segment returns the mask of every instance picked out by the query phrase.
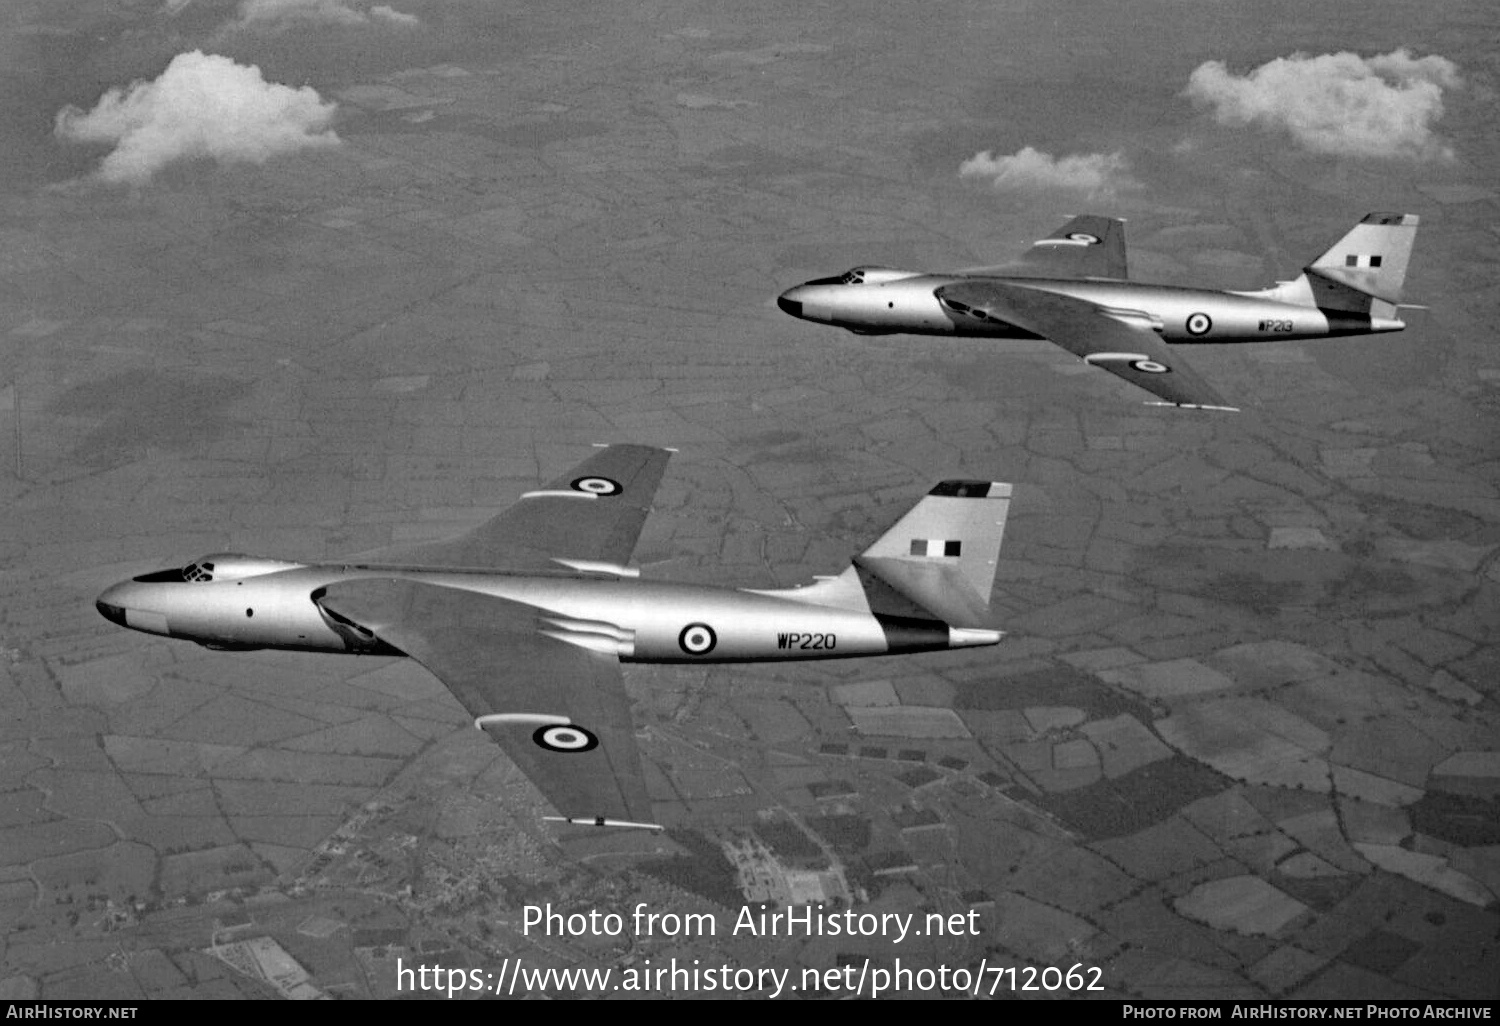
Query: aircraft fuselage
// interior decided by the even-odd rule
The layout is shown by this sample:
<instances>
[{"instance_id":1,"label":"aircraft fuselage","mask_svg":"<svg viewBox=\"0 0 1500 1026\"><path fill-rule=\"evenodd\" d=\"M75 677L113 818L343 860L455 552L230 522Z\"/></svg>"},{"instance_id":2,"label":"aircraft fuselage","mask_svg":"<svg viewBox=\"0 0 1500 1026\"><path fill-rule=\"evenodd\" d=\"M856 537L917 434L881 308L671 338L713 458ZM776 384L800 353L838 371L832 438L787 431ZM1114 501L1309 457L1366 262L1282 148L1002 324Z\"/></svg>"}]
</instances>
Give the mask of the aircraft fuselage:
<instances>
[{"instance_id":1,"label":"aircraft fuselage","mask_svg":"<svg viewBox=\"0 0 1500 1026\"><path fill-rule=\"evenodd\" d=\"M317 604L321 591L336 583L361 578L405 579L483 594L536 608L538 630L564 642L638 662L729 662L853 657L996 644L1001 631L952 628L940 620L889 616L817 602L821 585L778 591L758 591L569 573L476 572L368 565L301 565L265 560L268 571L231 579L170 580L174 570L148 574L106 589L96 603L102 615L123 627L226 649L277 649L395 655L403 654ZM228 557L253 564L247 557Z\"/></svg>"},{"instance_id":2,"label":"aircraft fuselage","mask_svg":"<svg viewBox=\"0 0 1500 1026\"><path fill-rule=\"evenodd\" d=\"M1111 311L1144 316L1165 340L1175 343L1215 343L1290 340L1401 330L1405 325L1398 320L1323 309L1293 300L1294 282L1258 292L1231 292L1108 280L919 274L883 281L845 284L838 279L824 279L797 286L780 295L777 305L794 317L844 328L860 334L898 333L1022 339L1036 339L1040 336L942 299L937 290L959 282L993 280L1081 299Z\"/></svg>"}]
</instances>

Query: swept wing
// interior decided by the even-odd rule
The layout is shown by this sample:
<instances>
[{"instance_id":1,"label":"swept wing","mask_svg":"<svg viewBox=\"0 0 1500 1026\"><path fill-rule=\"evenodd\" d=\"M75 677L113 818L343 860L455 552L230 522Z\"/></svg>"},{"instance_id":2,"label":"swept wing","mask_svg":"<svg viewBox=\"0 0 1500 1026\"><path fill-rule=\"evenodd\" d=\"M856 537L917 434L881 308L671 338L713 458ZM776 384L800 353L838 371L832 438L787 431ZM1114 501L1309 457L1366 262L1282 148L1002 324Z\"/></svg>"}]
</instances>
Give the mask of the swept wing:
<instances>
[{"instance_id":1,"label":"swept wing","mask_svg":"<svg viewBox=\"0 0 1500 1026\"><path fill-rule=\"evenodd\" d=\"M1081 299L1006 282L974 279L947 285L935 291L940 301L966 313L981 312L984 316L1013 325L1046 338L1093 365L1098 366L1158 396L1167 403L1183 407L1232 410L1209 384L1199 377L1156 332L1145 315L1132 311L1110 309Z\"/></svg>"},{"instance_id":2,"label":"swept wing","mask_svg":"<svg viewBox=\"0 0 1500 1026\"><path fill-rule=\"evenodd\" d=\"M671 453L667 450L639 445L614 445L605 448L541 488L525 493L513 506L478 527L452 539L366 554L363 560L412 565L477 569L557 569L559 559L623 566L631 556Z\"/></svg>"},{"instance_id":3,"label":"swept wing","mask_svg":"<svg viewBox=\"0 0 1500 1026\"><path fill-rule=\"evenodd\" d=\"M978 276L1000 274L1009 277L1026 277L1127 279L1128 275L1123 220L1095 215L1081 215L1074 218L1034 244L1018 261L1007 265L964 269L961 273Z\"/></svg>"},{"instance_id":4,"label":"swept wing","mask_svg":"<svg viewBox=\"0 0 1500 1026\"><path fill-rule=\"evenodd\" d=\"M437 585L393 578L363 578L332 584L314 598L325 611L360 626L419 662L447 685L465 708L567 820L603 825L653 827L629 705L616 655L586 649L541 633L549 627L545 612L503 599Z\"/></svg>"},{"instance_id":5,"label":"swept wing","mask_svg":"<svg viewBox=\"0 0 1500 1026\"><path fill-rule=\"evenodd\" d=\"M327 613L372 634L419 662L442 681L565 818L605 824L652 826L628 702L617 656L610 651L610 624L570 624L565 632L535 608L479 593L396 578L363 578L332 584L314 598ZM485 523L453 539L384 551L360 558L427 569L584 569L601 564L622 569L632 554L671 452L646 445L608 446ZM598 641L597 650L577 644L579 633ZM569 633L573 642L559 640L558 633Z\"/></svg>"}]
</instances>

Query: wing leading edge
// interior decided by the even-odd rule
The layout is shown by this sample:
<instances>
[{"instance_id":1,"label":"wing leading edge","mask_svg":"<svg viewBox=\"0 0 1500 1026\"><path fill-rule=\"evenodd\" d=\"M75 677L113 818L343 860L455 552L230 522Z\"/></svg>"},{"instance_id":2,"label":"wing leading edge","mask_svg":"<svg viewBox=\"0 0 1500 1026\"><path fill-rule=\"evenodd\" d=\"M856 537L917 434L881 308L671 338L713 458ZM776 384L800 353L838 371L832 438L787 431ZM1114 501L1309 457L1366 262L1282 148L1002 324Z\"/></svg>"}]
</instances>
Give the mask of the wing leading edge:
<instances>
[{"instance_id":1,"label":"wing leading edge","mask_svg":"<svg viewBox=\"0 0 1500 1026\"><path fill-rule=\"evenodd\" d=\"M952 300L1048 339L1082 359L1156 395L1172 406L1235 411L1171 349L1143 317L1132 317L1128 311L1109 310L1088 301L1019 284L974 279L945 286L936 291L941 300Z\"/></svg>"},{"instance_id":2,"label":"wing leading edge","mask_svg":"<svg viewBox=\"0 0 1500 1026\"><path fill-rule=\"evenodd\" d=\"M443 682L484 729L569 823L662 829L653 821L618 659L614 655L588 650L538 632L545 614L531 607L487 595L403 579L363 578L332 584L314 598L323 609L357 624L422 664Z\"/></svg>"}]
</instances>

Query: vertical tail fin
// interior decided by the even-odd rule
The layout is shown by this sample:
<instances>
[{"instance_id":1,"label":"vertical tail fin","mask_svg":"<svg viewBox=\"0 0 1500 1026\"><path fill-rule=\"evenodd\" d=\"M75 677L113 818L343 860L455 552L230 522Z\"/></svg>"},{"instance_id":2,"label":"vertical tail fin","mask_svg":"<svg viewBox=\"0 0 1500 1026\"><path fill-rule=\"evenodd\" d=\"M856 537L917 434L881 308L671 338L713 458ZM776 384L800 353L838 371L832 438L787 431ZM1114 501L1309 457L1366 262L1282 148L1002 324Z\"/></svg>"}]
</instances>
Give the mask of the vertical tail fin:
<instances>
[{"instance_id":1,"label":"vertical tail fin","mask_svg":"<svg viewBox=\"0 0 1500 1026\"><path fill-rule=\"evenodd\" d=\"M1390 317L1401 300L1403 287L1419 221L1416 214L1371 213L1304 270L1316 304L1321 309Z\"/></svg>"},{"instance_id":2,"label":"vertical tail fin","mask_svg":"<svg viewBox=\"0 0 1500 1026\"><path fill-rule=\"evenodd\" d=\"M875 577L913 603L957 627L987 627L989 622L989 603L1005 528L1012 489L1011 484L980 481L950 480L940 482L880 538L853 561L856 569Z\"/></svg>"}]
</instances>

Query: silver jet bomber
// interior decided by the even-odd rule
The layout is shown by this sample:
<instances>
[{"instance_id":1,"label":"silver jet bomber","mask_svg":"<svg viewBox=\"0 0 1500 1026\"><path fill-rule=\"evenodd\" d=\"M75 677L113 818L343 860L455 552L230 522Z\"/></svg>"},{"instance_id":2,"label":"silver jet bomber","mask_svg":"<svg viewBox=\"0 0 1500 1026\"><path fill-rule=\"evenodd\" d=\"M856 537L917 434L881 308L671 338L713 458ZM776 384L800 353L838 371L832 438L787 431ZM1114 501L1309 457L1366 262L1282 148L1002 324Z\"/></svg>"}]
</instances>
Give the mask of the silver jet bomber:
<instances>
[{"instance_id":1,"label":"silver jet bomber","mask_svg":"<svg viewBox=\"0 0 1500 1026\"><path fill-rule=\"evenodd\" d=\"M692 663L819 659L921 652L998 644L1003 634L991 626L990 599L1011 496L1011 485L959 479L940 482L841 574L792 589L744 589L641 580L629 561L671 451L632 444L610 446L465 535L347 562L304 563L234 554L212 554L183 567L144 574L106 589L95 603L101 615L121 626L225 650L277 649L410 656L436 675L563 815L549 819L582 824L660 829L651 815L620 666L621 662Z\"/></svg>"},{"instance_id":2,"label":"silver jet bomber","mask_svg":"<svg viewBox=\"0 0 1500 1026\"><path fill-rule=\"evenodd\" d=\"M1046 340L1158 396L1160 405L1234 411L1167 343L1241 343L1345 336L1403 330L1401 294L1419 220L1415 214L1371 213L1294 279L1260 291L1222 291L1129 282L1122 220L1094 215L1077 216L1035 245L1014 265L946 274L919 273L880 267L857 267L839 277L814 280L787 290L777 300L781 309L792 316L869 335L898 333Z\"/></svg>"}]
</instances>

